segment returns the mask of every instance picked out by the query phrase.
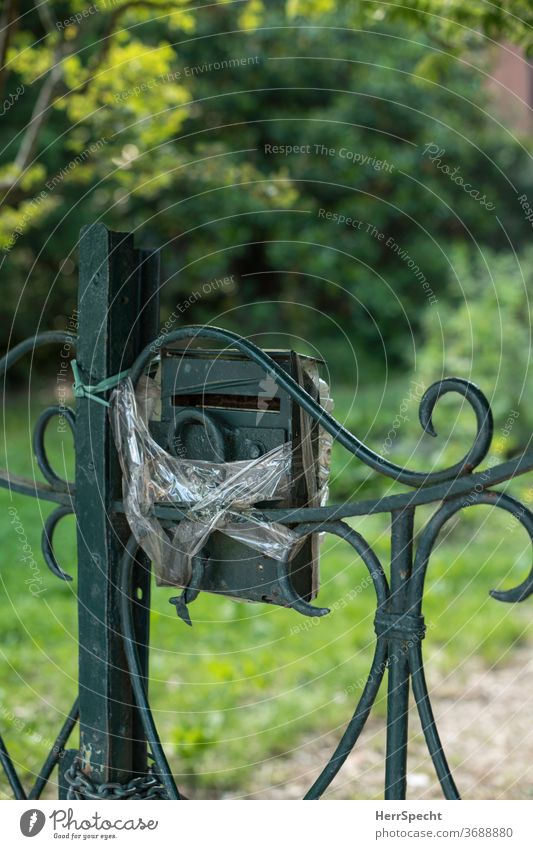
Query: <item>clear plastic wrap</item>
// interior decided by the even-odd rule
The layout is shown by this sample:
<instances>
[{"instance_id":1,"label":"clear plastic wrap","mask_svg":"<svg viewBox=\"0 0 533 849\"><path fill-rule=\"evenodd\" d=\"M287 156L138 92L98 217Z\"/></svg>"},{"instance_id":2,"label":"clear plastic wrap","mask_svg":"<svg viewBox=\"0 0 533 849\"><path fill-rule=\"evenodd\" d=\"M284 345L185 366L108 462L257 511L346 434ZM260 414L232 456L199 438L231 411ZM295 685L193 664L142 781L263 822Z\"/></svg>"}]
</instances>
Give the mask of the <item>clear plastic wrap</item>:
<instances>
[{"instance_id":1,"label":"clear plastic wrap","mask_svg":"<svg viewBox=\"0 0 533 849\"><path fill-rule=\"evenodd\" d=\"M158 384L150 378L145 378L137 397L130 379L120 384L112 394L110 411L111 425L123 473L123 493L126 517L136 539L153 563L157 582L161 585L188 587L192 572L191 559L200 550L212 532L217 530L276 560L289 561L299 549L300 542L289 528L281 524L264 522L252 515L251 507L262 502L286 498L290 490L292 454L290 443L285 443L255 460L221 463L177 458L166 452L150 435L147 422L159 392ZM153 513L155 503L171 503L184 509L185 517L167 528Z\"/></svg>"},{"instance_id":2,"label":"clear plastic wrap","mask_svg":"<svg viewBox=\"0 0 533 849\"><path fill-rule=\"evenodd\" d=\"M333 439L332 435L321 426L319 426L318 478L318 498L320 507L327 504L329 493L329 484ZM331 413L334 408L334 402L330 392L330 387L323 379L319 378L318 382L319 392L319 402L323 409Z\"/></svg>"},{"instance_id":3,"label":"clear plastic wrap","mask_svg":"<svg viewBox=\"0 0 533 849\"><path fill-rule=\"evenodd\" d=\"M318 451L311 443L313 421L310 416L301 408L302 432L304 436L302 440L305 460L304 467L311 470L316 479L313 485L309 484L309 491L315 493L310 501L310 506L326 506L328 498L331 456L333 437L318 423ZM317 362L309 359L302 361L302 370L306 378L314 385L320 405L326 412L332 412L334 407L329 385L320 377ZM317 454L317 467L314 460L315 454Z\"/></svg>"}]
</instances>

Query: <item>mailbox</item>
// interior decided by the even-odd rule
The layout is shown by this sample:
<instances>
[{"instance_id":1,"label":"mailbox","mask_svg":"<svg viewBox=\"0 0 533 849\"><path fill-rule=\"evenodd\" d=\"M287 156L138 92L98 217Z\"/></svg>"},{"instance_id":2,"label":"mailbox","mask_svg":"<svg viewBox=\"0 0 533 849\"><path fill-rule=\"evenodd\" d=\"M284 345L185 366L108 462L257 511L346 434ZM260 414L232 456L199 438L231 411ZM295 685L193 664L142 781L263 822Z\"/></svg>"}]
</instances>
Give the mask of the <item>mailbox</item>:
<instances>
[{"instance_id":1,"label":"mailbox","mask_svg":"<svg viewBox=\"0 0 533 849\"><path fill-rule=\"evenodd\" d=\"M276 448L289 443L292 451L288 494L282 499L254 504L257 510L270 506L293 508L316 506L324 500L324 449L322 429L264 370L235 350L220 350L167 348L161 350L161 420L150 422L150 432L157 443L175 457L185 460L201 460L216 463L256 460ZM280 562L216 530L210 534L202 553L204 567L196 570L193 583L194 596L201 590L229 596L241 600L287 605L288 601L279 587ZM303 600L308 601L316 596L318 588L318 571L317 534L307 537L295 555L283 564L292 589ZM268 351L269 355L317 401L324 401L324 385L319 376L320 360L290 351Z\"/></svg>"}]
</instances>

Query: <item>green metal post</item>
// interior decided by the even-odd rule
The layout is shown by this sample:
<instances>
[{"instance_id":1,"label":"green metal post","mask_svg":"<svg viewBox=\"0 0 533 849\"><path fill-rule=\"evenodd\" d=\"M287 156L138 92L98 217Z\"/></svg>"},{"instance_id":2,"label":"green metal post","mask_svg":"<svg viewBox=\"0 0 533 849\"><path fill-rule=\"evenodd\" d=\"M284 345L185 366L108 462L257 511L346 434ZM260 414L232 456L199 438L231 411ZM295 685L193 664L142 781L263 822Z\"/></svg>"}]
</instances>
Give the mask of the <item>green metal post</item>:
<instances>
[{"instance_id":1,"label":"green metal post","mask_svg":"<svg viewBox=\"0 0 533 849\"><path fill-rule=\"evenodd\" d=\"M136 348L141 351L157 334L159 325L159 291L160 271L159 262L160 258L159 251L148 251L140 250L139 255L139 309ZM137 639L137 646L146 692L148 690L150 598L151 580L151 562L143 552L138 551L132 577L133 598L132 611L134 628ZM132 765L134 774L141 774L146 771L147 761L147 748L145 735L139 714L137 710L133 713L133 740Z\"/></svg>"},{"instance_id":2,"label":"green metal post","mask_svg":"<svg viewBox=\"0 0 533 849\"><path fill-rule=\"evenodd\" d=\"M385 800L406 799L406 782L409 694L409 680L410 676L407 646L404 639L390 636L389 642L387 717L387 733L385 777ZM406 612L407 590L412 568L412 550L414 518L414 507L399 511L391 513L391 548L390 613L399 614Z\"/></svg>"},{"instance_id":3,"label":"green metal post","mask_svg":"<svg viewBox=\"0 0 533 849\"><path fill-rule=\"evenodd\" d=\"M84 397L77 399L76 428L76 504L78 533L79 593L80 762L84 772L94 783L123 782L146 770L146 747L136 713L122 642L120 638L118 572L120 561L130 533L125 516L113 510L113 502L121 496L121 474L109 426L107 408ZM147 339L157 335L157 259L134 250L132 236L111 232L99 224L83 229L80 241L79 328L77 359L83 384L96 383L129 367ZM138 561L134 577L136 633L146 673L148 633L149 577L146 561Z\"/></svg>"}]
</instances>

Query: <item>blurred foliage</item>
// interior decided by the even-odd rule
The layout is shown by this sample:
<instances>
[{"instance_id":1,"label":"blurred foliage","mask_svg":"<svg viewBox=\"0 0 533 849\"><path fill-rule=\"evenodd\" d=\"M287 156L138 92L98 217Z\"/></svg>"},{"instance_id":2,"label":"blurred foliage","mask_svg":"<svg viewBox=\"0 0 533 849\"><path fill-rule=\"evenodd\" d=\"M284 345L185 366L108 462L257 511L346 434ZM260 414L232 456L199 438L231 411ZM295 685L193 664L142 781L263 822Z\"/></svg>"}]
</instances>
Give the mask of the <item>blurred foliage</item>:
<instances>
[{"instance_id":1,"label":"blurred foliage","mask_svg":"<svg viewBox=\"0 0 533 849\"><path fill-rule=\"evenodd\" d=\"M502 461L529 447L533 430L533 372L531 368L532 325L533 313L530 300L533 289L533 249L529 248L519 260L514 256L486 251L474 256L464 251L456 251L451 258L458 283L456 295L440 306L438 322L426 320L424 345L418 351L419 362L418 377L423 382L431 382L443 375L458 374L471 379L480 385L491 402L495 420L495 438L493 444L493 457ZM460 442L464 431L460 426L455 435Z\"/></svg>"},{"instance_id":2,"label":"blurred foliage","mask_svg":"<svg viewBox=\"0 0 533 849\"><path fill-rule=\"evenodd\" d=\"M462 0L390 0L386 3L362 1L351 8L351 19L363 25L377 21L408 22L419 29L428 28L434 37L444 43L449 50L460 51L473 43L485 43L486 39L509 40L524 47L530 56L533 46L532 30L533 24L533 10L529 0L513 0L512 4L504 0L470 0L466 3ZM338 7L338 0L287 0L288 14L294 17L299 15L319 17L330 13Z\"/></svg>"},{"instance_id":3,"label":"blurred foliage","mask_svg":"<svg viewBox=\"0 0 533 849\"><path fill-rule=\"evenodd\" d=\"M389 4L312 2L224 3L191 12L186 3L69 2L33 4L9 0L3 14L14 21L6 46L7 64L0 80L5 96L25 87L2 118L7 143L0 154L0 233L4 296L0 305L4 346L42 328L66 327L76 301L76 242L82 224L101 219L116 229L139 231L138 243L164 246L163 320L207 281L233 274L235 285L217 288L187 308L186 322L209 321L254 333L272 327L309 342L309 309L313 310L313 343L335 361L340 376L350 377L354 367L338 351L342 327L356 340L358 356L375 360L377 352L393 365L412 362L411 339L427 312L434 314L423 279L440 304L455 294L455 277L449 257L451 246L473 242L500 251L523 245L531 233L513 187L533 196L533 172L525 146L491 116L484 83L487 60L482 36L505 36L525 45L529 26L502 12L501 4L417 3ZM496 207L491 212L448 176L455 169ZM337 223L339 215L362 222L359 228ZM427 155L428 144L443 151L438 162ZM460 47L465 61L449 60ZM300 146L300 152L287 153L287 146Z\"/></svg>"}]
</instances>

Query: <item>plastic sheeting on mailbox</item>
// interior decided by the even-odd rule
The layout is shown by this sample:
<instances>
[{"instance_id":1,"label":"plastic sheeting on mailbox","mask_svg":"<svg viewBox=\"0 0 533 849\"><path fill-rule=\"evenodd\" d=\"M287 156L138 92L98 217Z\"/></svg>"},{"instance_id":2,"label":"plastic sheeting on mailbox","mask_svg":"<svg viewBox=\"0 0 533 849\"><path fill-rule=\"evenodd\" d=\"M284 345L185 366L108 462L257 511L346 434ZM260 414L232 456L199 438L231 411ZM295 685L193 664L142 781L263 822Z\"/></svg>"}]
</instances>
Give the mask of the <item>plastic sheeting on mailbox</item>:
<instances>
[{"instance_id":1,"label":"plastic sheeting on mailbox","mask_svg":"<svg viewBox=\"0 0 533 849\"><path fill-rule=\"evenodd\" d=\"M289 493L292 455L290 443L285 443L255 460L221 463L177 458L166 452L150 435L145 419L146 411L140 411L132 383L128 378L112 393L110 413L112 429L123 473L123 495L127 520L137 541L153 563L157 582L161 584L186 587L191 579L191 559L200 550L212 532L217 530L276 560L287 561L295 555L301 543L289 528L281 524L264 522L252 514L252 506L261 502L286 498ZM153 514L155 503L171 503L184 509L185 514L182 520L167 527ZM157 394L157 384L145 377L144 399ZM155 391L150 392L150 380Z\"/></svg>"}]
</instances>

